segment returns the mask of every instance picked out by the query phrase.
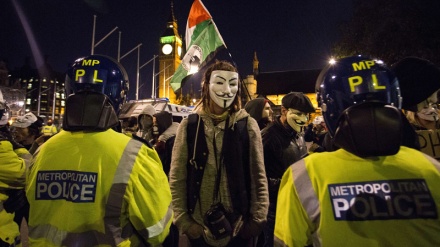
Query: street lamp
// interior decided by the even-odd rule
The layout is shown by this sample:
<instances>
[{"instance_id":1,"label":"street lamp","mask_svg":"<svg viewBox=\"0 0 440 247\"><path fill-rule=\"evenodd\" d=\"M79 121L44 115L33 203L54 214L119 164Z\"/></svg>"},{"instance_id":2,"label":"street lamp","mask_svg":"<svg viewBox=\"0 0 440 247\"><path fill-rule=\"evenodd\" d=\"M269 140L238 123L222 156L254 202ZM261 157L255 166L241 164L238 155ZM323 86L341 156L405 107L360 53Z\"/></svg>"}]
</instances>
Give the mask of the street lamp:
<instances>
[{"instance_id":1,"label":"street lamp","mask_svg":"<svg viewBox=\"0 0 440 247\"><path fill-rule=\"evenodd\" d=\"M110 35L119 28L117 26L112 30L98 42L95 45L95 38L96 22L96 15L94 15L93 29L92 38L91 51L91 55L94 55L94 48L95 48L102 42Z\"/></svg>"},{"instance_id":2,"label":"street lamp","mask_svg":"<svg viewBox=\"0 0 440 247\"><path fill-rule=\"evenodd\" d=\"M172 76L166 79L165 78L166 75L165 70L172 65L170 63L169 65L165 67L165 68L158 72L159 73L154 74L154 77L158 75L163 72L164 72L164 79L163 83L164 83L163 85L164 93L163 97L166 97L166 88L165 84L168 79L172 78ZM154 87L154 84L153 85Z\"/></svg>"},{"instance_id":3,"label":"street lamp","mask_svg":"<svg viewBox=\"0 0 440 247\"><path fill-rule=\"evenodd\" d=\"M120 59L124 58L126 56L136 49L138 50L137 63L137 73L136 78L137 76L136 81L136 100L138 100L139 81L139 62L140 50L140 46L143 44L141 43L139 44L131 50L124 55L120 57Z\"/></svg>"},{"instance_id":4,"label":"street lamp","mask_svg":"<svg viewBox=\"0 0 440 247\"><path fill-rule=\"evenodd\" d=\"M165 75L164 78L164 87L165 89L166 81L167 81L173 77L174 75L175 74L172 75L169 77L165 79ZM169 90L170 86L168 86L167 91L167 98L169 98ZM165 94L165 91L164 92Z\"/></svg>"},{"instance_id":5,"label":"street lamp","mask_svg":"<svg viewBox=\"0 0 440 247\"><path fill-rule=\"evenodd\" d=\"M153 58L148 61L141 66L140 67L139 69L143 68L145 66L151 62L152 61L154 61L153 66L153 71L152 75L153 73L152 80L152 94L151 96L154 100L155 96L155 92L154 94L155 90L155 60L157 56L158 58L158 55L154 55Z\"/></svg>"}]
</instances>

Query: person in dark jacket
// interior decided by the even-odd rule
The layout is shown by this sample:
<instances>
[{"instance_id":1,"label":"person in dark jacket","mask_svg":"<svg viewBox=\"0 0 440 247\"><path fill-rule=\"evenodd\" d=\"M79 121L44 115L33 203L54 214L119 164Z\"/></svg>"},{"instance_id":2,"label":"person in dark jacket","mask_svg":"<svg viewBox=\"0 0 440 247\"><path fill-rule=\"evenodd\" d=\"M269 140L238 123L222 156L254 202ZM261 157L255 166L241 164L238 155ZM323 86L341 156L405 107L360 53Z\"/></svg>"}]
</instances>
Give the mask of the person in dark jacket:
<instances>
[{"instance_id":1,"label":"person in dark jacket","mask_svg":"<svg viewBox=\"0 0 440 247\"><path fill-rule=\"evenodd\" d=\"M262 129L272 122L272 118L273 112L270 105L268 100L263 98L255 98L246 103L245 108L245 109L249 114L252 117L256 120L260 128L261 129Z\"/></svg>"},{"instance_id":2,"label":"person in dark jacket","mask_svg":"<svg viewBox=\"0 0 440 247\"><path fill-rule=\"evenodd\" d=\"M262 138L264 153L264 160L269 190L269 210L267 219L267 223L264 229L265 241L265 246L273 246L273 236L277 196L278 190L283 173L290 165L304 157L308 154L306 144L303 135L303 130L307 123L309 118L309 113L315 112L315 110L309 98L301 92L292 92L283 97L281 109L281 116L279 116L268 126L262 130Z\"/></svg>"},{"instance_id":3,"label":"person in dark jacket","mask_svg":"<svg viewBox=\"0 0 440 247\"><path fill-rule=\"evenodd\" d=\"M166 111L162 111L157 113L153 116L153 135L154 137L153 146L157 152L162 162L164 172L168 175L169 173L172 155L172 151L177 130L179 123L173 122L173 118L171 113Z\"/></svg>"}]
</instances>

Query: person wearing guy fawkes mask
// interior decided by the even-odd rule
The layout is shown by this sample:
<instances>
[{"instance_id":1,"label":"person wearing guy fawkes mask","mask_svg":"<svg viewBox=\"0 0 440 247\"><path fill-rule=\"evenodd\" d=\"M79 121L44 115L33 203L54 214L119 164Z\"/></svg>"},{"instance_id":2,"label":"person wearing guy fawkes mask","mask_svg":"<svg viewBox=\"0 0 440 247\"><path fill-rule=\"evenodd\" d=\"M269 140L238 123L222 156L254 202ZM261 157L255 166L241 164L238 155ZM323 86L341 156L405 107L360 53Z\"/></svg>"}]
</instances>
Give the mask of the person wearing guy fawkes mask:
<instances>
[{"instance_id":1,"label":"person wearing guy fawkes mask","mask_svg":"<svg viewBox=\"0 0 440 247\"><path fill-rule=\"evenodd\" d=\"M439 92L435 92L429 97L425 100L414 107L414 111L407 111L406 115L409 121L415 130L435 130L440 128L439 115L439 111L437 103L438 102L437 93Z\"/></svg>"},{"instance_id":2,"label":"person wearing guy fawkes mask","mask_svg":"<svg viewBox=\"0 0 440 247\"><path fill-rule=\"evenodd\" d=\"M217 61L206 69L202 83L202 97L192 114L182 120L178 128L173 149L170 174L169 178L173 201L174 221L180 232L189 238L190 246L254 246L256 238L260 234L266 219L268 203L267 185L263 161L263 151L260 132L257 122L241 106L240 92L241 84L237 69L230 63L223 61ZM216 217L222 215L227 217Z\"/></svg>"},{"instance_id":3,"label":"person wearing guy fawkes mask","mask_svg":"<svg viewBox=\"0 0 440 247\"><path fill-rule=\"evenodd\" d=\"M154 138L153 133L153 117L156 113L155 108L151 105L146 105L138 116L138 132L135 134L139 137L145 140L151 144L152 144L153 138Z\"/></svg>"},{"instance_id":4,"label":"person wearing guy fawkes mask","mask_svg":"<svg viewBox=\"0 0 440 247\"><path fill-rule=\"evenodd\" d=\"M304 128L307 124L308 120L308 114L314 112L315 110L309 98L301 92L291 92L282 98L281 115L275 118L271 124L261 131L264 151L264 160L269 189L269 211L267 219L267 223L264 229L265 241L264 246L273 246L273 233L274 229L277 194L281 179L285 169L295 162L306 156L308 152L304 138Z\"/></svg>"},{"instance_id":5,"label":"person wearing guy fawkes mask","mask_svg":"<svg viewBox=\"0 0 440 247\"><path fill-rule=\"evenodd\" d=\"M407 119L415 130L435 130L440 128L438 106L438 94L440 87L440 68L435 64L428 60L417 57L407 57L400 60L396 63L392 65L392 69L399 81L401 93L403 98L402 105L402 109L405 111Z\"/></svg>"}]
</instances>

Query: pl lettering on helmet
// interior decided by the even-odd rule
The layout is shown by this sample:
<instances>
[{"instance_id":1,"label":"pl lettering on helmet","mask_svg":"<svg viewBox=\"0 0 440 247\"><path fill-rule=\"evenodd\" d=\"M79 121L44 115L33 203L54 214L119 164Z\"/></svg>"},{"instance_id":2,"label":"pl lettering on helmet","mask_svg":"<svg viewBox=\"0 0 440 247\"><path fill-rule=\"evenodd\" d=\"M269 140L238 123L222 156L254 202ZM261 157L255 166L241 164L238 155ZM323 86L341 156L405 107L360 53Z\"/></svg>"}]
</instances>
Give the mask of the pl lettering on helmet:
<instances>
[{"instance_id":1,"label":"pl lettering on helmet","mask_svg":"<svg viewBox=\"0 0 440 247\"><path fill-rule=\"evenodd\" d=\"M332 136L338 126L338 120L343 111L354 105L360 104L366 102L380 102L397 108L401 108L401 100L399 84L397 79L390 69L382 62L365 56L360 55L349 57L341 58L334 63L330 64L323 69L317 79L316 87L318 106L321 107L325 122Z\"/></svg>"},{"instance_id":2,"label":"pl lettering on helmet","mask_svg":"<svg viewBox=\"0 0 440 247\"><path fill-rule=\"evenodd\" d=\"M98 77L100 73L101 75L103 71L96 69L76 69L75 72L75 81L77 82L81 82L81 79L85 77L90 78L89 74L93 74L92 80L90 80L94 83L103 83L104 79ZM87 66L93 67L100 64L100 60L90 59L84 59L81 64L84 67L89 67Z\"/></svg>"},{"instance_id":3,"label":"pl lettering on helmet","mask_svg":"<svg viewBox=\"0 0 440 247\"><path fill-rule=\"evenodd\" d=\"M112 58L104 55L90 55L90 56L79 58L74 63L67 71L65 85L67 94L73 94L82 91L92 91L104 94L109 98L117 113L126 99L129 87L128 76L126 70L119 62Z\"/></svg>"},{"instance_id":4,"label":"pl lettering on helmet","mask_svg":"<svg viewBox=\"0 0 440 247\"><path fill-rule=\"evenodd\" d=\"M352 63L353 71L369 70L375 65L375 61L373 60L367 60L365 61L361 61L356 63ZM348 77L348 81L350 90L352 93L356 92L356 88L364 83L365 83L364 78L361 76L358 75L354 76ZM379 81L377 77L377 74L373 73L371 75L371 80L367 82L372 84L370 88L374 90L386 90L386 86L384 85L379 85Z\"/></svg>"}]
</instances>

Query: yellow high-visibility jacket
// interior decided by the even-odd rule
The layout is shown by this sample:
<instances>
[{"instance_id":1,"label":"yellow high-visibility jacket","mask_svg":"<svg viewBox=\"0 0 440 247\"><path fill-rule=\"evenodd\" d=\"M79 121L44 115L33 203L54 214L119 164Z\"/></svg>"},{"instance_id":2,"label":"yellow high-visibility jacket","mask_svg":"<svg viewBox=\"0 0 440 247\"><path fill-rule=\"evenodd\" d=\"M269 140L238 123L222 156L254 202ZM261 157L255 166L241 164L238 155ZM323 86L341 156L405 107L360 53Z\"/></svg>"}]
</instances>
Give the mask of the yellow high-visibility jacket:
<instances>
[{"instance_id":1,"label":"yellow high-visibility jacket","mask_svg":"<svg viewBox=\"0 0 440 247\"><path fill-rule=\"evenodd\" d=\"M408 148L402 146L397 154L388 156L361 158L341 149L334 152L320 153L315 153L292 165L288 168L283 176L278 196L275 227L275 246L282 246L354 246L440 246L440 210L440 163L434 159L416 150Z\"/></svg>"},{"instance_id":2,"label":"yellow high-visibility jacket","mask_svg":"<svg viewBox=\"0 0 440 247\"><path fill-rule=\"evenodd\" d=\"M23 189L25 185L25 177L27 168L26 163L30 161L31 156L27 150L23 148L19 148L14 150L12 144L6 140L2 140L0 143L0 239L9 244L13 244L20 235L19 227L13 220L15 214L6 212L4 208L3 203L9 198L5 191L8 189Z\"/></svg>"},{"instance_id":3,"label":"yellow high-visibility jacket","mask_svg":"<svg viewBox=\"0 0 440 247\"><path fill-rule=\"evenodd\" d=\"M140 142L110 129L102 132L76 132L62 131L48 140L35 155L28 178L26 190L27 197L30 204L29 239L31 246L139 246L139 241L143 242L148 241L152 246L159 245L169 233L169 228L172 222L171 197L167 177L163 171L159 158L156 152Z\"/></svg>"},{"instance_id":4,"label":"yellow high-visibility jacket","mask_svg":"<svg viewBox=\"0 0 440 247\"><path fill-rule=\"evenodd\" d=\"M51 136L57 133L58 132L56 126L52 125L48 126L50 125L46 125L42 127L41 133L46 136Z\"/></svg>"}]
</instances>

